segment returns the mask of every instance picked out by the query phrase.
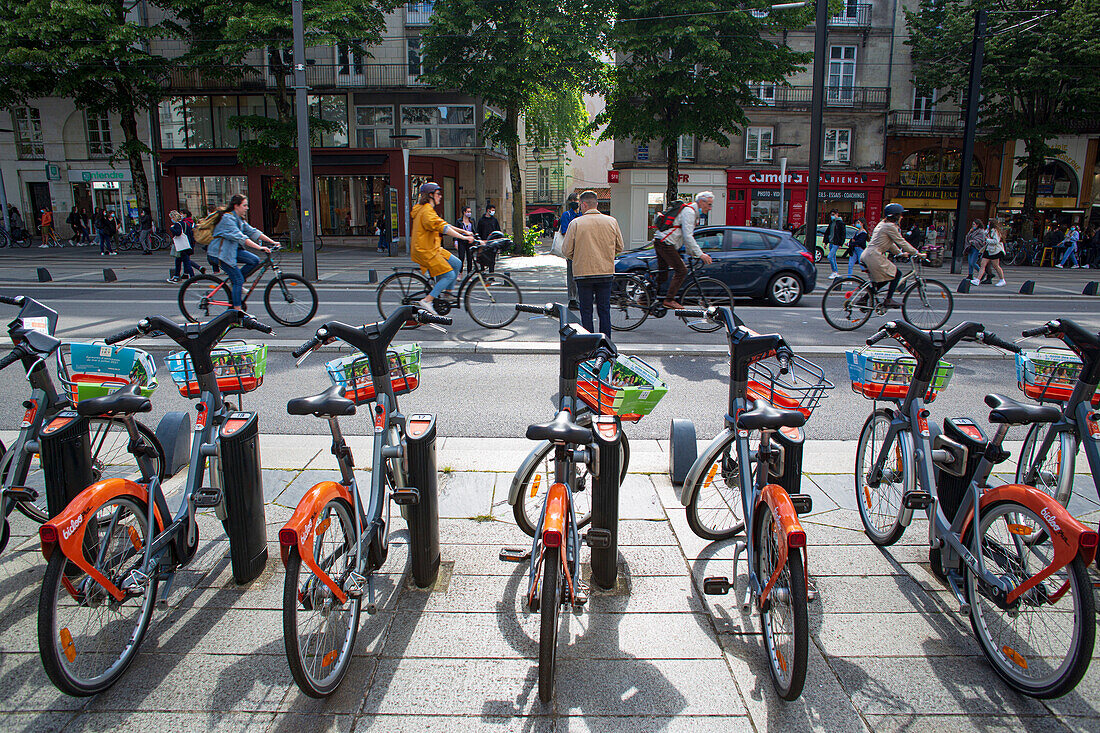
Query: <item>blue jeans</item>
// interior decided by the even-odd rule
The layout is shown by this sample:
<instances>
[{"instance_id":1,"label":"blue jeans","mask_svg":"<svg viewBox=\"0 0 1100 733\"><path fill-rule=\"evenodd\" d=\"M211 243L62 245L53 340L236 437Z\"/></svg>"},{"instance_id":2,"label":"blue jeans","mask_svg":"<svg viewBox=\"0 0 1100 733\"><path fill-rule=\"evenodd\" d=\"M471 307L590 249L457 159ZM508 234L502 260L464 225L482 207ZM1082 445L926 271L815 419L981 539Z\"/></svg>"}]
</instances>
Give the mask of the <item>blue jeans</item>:
<instances>
[{"instance_id":1,"label":"blue jeans","mask_svg":"<svg viewBox=\"0 0 1100 733\"><path fill-rule=\"evenodd\" d=\"M981 250L977 248L972 248L968 250L968 277L971 278L978 272L981 254Z\"/></svg>"},{"instance_id":2,"label":"blue jeans","mask_svg":"<svg viewBox=\"0 0 1100 733\"><path fill-rule=\"evenodd\" d=\"M1079 264L1076 254L1077 250L1077 243L1071 243L1067 248L1063 255L1059 264L1065 266L1068 260L1072 260L1073 266L1077 267Z\"/></svg>"},{"instance_id":3,"label":"blue jeans","mask_svg":"<svg viewBox=\"0 0 1100 733\"><path fill-rule=\"evenodd\" d=\"M827 257L830 263L832 272L836 273L838 269L836 256L840 245L836 244L830 246Z\"/></svg>"},{"instance_id":4,"label":"blue jeans","mask_svg":"<svg viewBox=\"0 0 1100 733\"><path fill-rule=\"evenodd\" d=\"M101 253L109 253L113 252L111 241L112 238L105 231L101 230L98 233Z\"/></svg>"},{"instance_id":5,"label":"blue jeans","mask_svg":"<svg viewBox=\"0 0 1100 733\"><path fill-rule=\"evenodd\" d=\"M233 306L238 307L242 306L243 284L245 279L260 263L259 257L246 250L243 246L237 250L236 263L232 264L220 259L219 264L231 283L231 293Z\"/></svg>"},{"instance_id":6,"label":"blue jeans","mask_svg":"<svg viewBox=\"0 0 1100 733\"><path fill-rule=\"evenodd\" d=\"M595 332L593 317L593 304L594 300L600 324L600 331L611 340L610 300L612 280L611 276L588 277L575 278L580 307L581 321L584 328L590 332Z\"/></svg>"},{"instance_id":7,"label":"blue jeans","mask_svg":"<svg viewBox=\"0 0 1100 733\"><path fill-rule=\"evenodd\" d=\"M859 262L864 249L864 248L853 247L850 253L848 261L848 268L847 273L849 276L853 274L853 268L855 263Z\"/></svg>"},{"instance_id":8,"label":"blue jeans","mask_svg":"<svg viewBox=\"0 0 1100 733\"><path fill-rule=\"evenodd\" d=\"M452 269L451 270L436 277L436 281L430 292L430 296L434 299L443 291L451 288L457 279L458 273L462 266L462 262L455 255L451 254L448 258L448 262Z\"/></svg>"}]
</instances>

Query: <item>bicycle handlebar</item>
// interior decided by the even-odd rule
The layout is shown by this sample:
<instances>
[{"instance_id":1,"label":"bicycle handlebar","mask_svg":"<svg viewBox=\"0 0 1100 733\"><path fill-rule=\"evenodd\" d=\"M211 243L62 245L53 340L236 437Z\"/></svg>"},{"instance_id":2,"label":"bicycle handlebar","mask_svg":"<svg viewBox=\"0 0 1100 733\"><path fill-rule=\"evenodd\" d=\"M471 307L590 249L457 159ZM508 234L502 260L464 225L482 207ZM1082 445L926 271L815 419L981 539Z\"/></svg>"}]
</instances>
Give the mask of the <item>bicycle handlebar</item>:
<instances>
[{"instance_id":1,"label":"bicycle handlebar","mask_svg":"<svg viewBox=\"0 0 1100 733\"><path fill-rule=\"evenodd\" d=\"M10 296L0 295L0 303L16 306L22 306L25 300L24 296Z\"/></svg>"},{"instance_id":2,"label":"bicycle handlebar","mask_svg":"<svg viewBox=\"0 0 1100 733\"><path fill-rule=\"evenodd\" d=\"M14 349L1 359L0 360L0 370L2 370L21 359L23 353L18 349Z\"/></svg>"},{"instance_id":3,"label":"bicycle handlebar","mask_svg":"<svg viewBox=\"0 0 1100 733\"><path fill-rule=\"evenodd\" d=\"M690 317L699 318L709 318L708 311L700 309L680 309L675 312L678 317L685 319Z\"/></svg>"},{"instance_id":4,"label":"bicycle handlebar","mask_svg":"<svg viewBox=\"0 0 1100 733\"><path fill-rule=\"evenodd\" d=\"M1044 325L1036 328L1024 330L1022 333L1022 337L1028 338L1051 333L1053 330L1055 322L1051 321Z\"/></svg>"},{"instance_id":5,"label":"bicycle handlebar","mask_svg":"<svg viewBox=\"0 0 1100 733\"><path fill-rule=\"evenodd\" d=\"M882 330L879 331L866 340L866 345L871 346L892 335L886 330L885 326L890 324L885 324Z\"/></svg>"},{"instance_id":6,"label":"bicycle handlebar","mask_svg":"<svg viewBox=\"0 0 1100 733\"><path fill-rule=\"evenodd\" d=\"M535 315L552 316L555 314L554 305L556 304L550 303L540 306L531 305L520 303L514 305L516 312L535 314Z\"/></svg>"},{"instance_id":7,"label":"bicycle handlebar","mask_svg":"<svg viewBox=\"0 0 1100 733\"><path fill-rule=\"evenodd\" d=\"M140 325L107 337L104 341L108 344L113 344L145 334ZM147 323L144 320L140 323Z\"/></svg>"},{"instance_id":8,"label":"bicycle handlebar","mask_svg":"<svg viewBox=\"0 0 1100 733\"><path fill-rule=\"evenodd\" d=\"M1020 353L1021 349L1018 345L1007 341L1001 338L995 334L990 332L984 332L981 338L982 342L987 345L999 348L1015 353Z\"/></svg>"}]
</instances>

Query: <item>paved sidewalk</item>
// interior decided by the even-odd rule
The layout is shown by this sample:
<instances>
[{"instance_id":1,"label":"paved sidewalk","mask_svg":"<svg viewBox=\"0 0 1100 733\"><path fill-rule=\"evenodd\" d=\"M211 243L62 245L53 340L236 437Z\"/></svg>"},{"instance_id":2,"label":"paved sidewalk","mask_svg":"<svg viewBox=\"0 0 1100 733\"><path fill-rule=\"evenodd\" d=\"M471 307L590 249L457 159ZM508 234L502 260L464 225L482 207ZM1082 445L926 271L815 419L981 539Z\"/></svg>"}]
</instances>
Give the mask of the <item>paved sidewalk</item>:
<instances>
[{"instance_id":1,"label":"paved sidewalk","mask_svg":"<svg viewBox=\"0 0 1100 733\"><path fill-rule=\"evenodd\" d=\"M29 521L16 517L12 542L0 563L0 729L6 730L505 731L767 731L1099 730L1100 726L1100 665L1094 663L1075 693L1045 703L1018 695L997 679L978 650L967 618L959 615L945 588L928 572L925 522L916 520L899 543L885 553L874 547L861 532L850 477L855 448L853 441L818 441L806 446L804 490L813 495L814 512L803 520L811 547L809 566L821 596L809 609L812 644L805 692L794 704L777 700L771 689L757 616L741 612L733 594L713 599L700 594L701 577L729 573L730 542L708 544L691 534L667 477L666 442L633 440L630 473L621 493L620 585L613 593L595 593L583 614L563 617L555 700L544 707L537 698L538 617L522 610L526 568L497 561L500 547L527 543L512 521L507 495L511 474L531 446L526 440L445 438L439 444L441 537L444 566L436 587L423 592L406 582L405 529L398 518L383 575L380 613L362 617L357 655L341 688L329 701L313 701L297 692L284 657L281 622L283 577L275 535L307 488L336 474L324 436L268 435L261 440L271 555L265 572L246 588L233 584L222 527L209 512L200 517L200 553L176 581L166 609L160 606L137 659L119 684L93 699L77 700L59 694L42 673L36 642L37 601L44 565ZM1092 476L1081 472L1071 510L1091 525L1100 518ZM366 438L351 438L359 465L370 464Z\"/></svg>"}]
</instances>

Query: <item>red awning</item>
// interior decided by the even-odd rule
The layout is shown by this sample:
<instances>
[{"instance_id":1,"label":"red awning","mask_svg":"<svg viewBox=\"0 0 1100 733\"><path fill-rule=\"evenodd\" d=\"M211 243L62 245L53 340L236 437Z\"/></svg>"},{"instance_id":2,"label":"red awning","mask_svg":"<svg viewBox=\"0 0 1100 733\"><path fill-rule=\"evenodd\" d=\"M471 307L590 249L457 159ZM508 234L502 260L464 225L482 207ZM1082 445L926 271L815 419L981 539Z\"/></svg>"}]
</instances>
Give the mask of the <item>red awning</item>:
<instances>
[{"instance_id":1,"label":"red awning","mask_svg":"<svg viewBox=\"0 0 1100 733\"><path fill-rule=\"evenodd\" d=\"M527 211L528 215L547 214L552 214L557 213L552 210L544 207L539 208L535 209L528 212Z\"/></svg>"}]
</instances>

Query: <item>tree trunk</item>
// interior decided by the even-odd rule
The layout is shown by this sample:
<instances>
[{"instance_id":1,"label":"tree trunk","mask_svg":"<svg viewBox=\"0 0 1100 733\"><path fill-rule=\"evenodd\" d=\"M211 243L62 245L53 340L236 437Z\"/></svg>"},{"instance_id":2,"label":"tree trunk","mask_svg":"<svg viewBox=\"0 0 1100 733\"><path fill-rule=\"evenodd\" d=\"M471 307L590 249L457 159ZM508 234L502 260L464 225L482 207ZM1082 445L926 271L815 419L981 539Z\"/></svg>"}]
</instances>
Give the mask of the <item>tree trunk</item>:
<instances>
[{"instance_id":1,"label":"tree trunk","mask_svg":"<svg viewBox=\"0 0 1100 733\"><path fill-rule=\"evenodd\" d=\"M137 201L139 212L143 209L150 206L149 197L149 185L142 159L142 151L145 147L141 142L138 136L136 117L136 112L132 105L120 111L120 123L122 128L132 180L132 185ZM155 220L159 220L159 212L158 212Z\"/></svg>"},{"instance_id":2,"label":"tree trunk","mask_svg":"<svg viewBox=\"0 0 1100 733\"><path fill-rule=\"evenodd\" d=\"M293 169L281 171L283 181L296 194L284 196L281 202L285 210L288 224L290 241L302 244L301 223L299 217L300 185L312 186L312 181L302 181L299 174L298 179L298 186L295 188L295 178ZM289 68L281 67L275 75L277 90L274 98L279 122L296 131L296 118L294 106L288 98L286 82L286 75L290 72Z\"/></svg>"},{"instance_id":3,"label":"tree trunk","mask_svg":"<svg viewBox=\"0 0 1100 733\"><path fill-rule=\"evenodd\" d=\"M671 144L666 144L665 148L667 160L667 171L666 194L665 207L671 206L672 202L676 200L678 195L678 182L679 176L678 169L679 165L678 152L678 141L675 141Z\"/></svg>"},{"instance_id":4,"label":"tree trunk","mask_svg":"<svg viewBox=\"0 0 1100 733\"><path fill-rule=\"evenodd\" d=\"M1025 143L1026 160L1024 167L1026 182L1025 194L1022 208L1022 212L1025 222L1033 222L1036 216L1039 179L1042 167L1045 161L1044 155L1046 147L1044 139L1027 139Z\"/></svg>"},{"instance_id":5,"label":"tree trunk","mask_svg":"<svg viewBox=\"0 0 1100 733\"><path fill-rule=\"evenodd\" d=\"M522 187L522 178L519 160L519 147L518 132L519 110L513 107L507 107L505 113L505 123L510 134L510 138L508 146L509 164L509 171L513 190L512 229L511 235L518 242L522 239L524 230L524 208L525 204Z\"/></svg>"}]
</instances>

